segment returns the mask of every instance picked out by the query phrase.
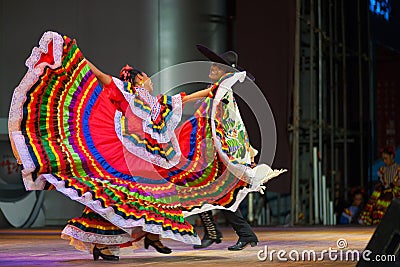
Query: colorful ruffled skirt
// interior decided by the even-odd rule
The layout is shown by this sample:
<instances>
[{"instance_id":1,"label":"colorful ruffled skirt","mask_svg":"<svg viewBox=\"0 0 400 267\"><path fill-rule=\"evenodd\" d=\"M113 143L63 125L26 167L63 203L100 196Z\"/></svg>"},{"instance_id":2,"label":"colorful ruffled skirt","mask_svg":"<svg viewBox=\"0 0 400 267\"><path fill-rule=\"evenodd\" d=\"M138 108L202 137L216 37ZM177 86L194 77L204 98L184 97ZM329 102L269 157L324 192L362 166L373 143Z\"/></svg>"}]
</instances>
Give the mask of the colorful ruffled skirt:
<instances>
[{"instance_id":1,"label":"colorful ruffled skirt","mask_svg":"<svg viewBox=\"0 0 400 267\"><path fill-rule=\"evenodd\" d=\"M365 207L360 216L361 221L365 225L376 225L380 223L387 210L391 203L394 198L400 198L400 187L396 186L394 188L380 189L374 190L369 199Z\"/></svg>"},{"instance_id":2,"label":"colorful ruffled skirt","mask_svg":"<svg viewBox=\"0 0 400 267\"><path fill-rule=\"evenodd\" d=\"M78 249L89 249L90 244L100 244L126 246L141 239L146 232L192 244L199 244L200 240L191 224L184 220L186 216L213 209L226 209L235 210L248 192L259 190L263 183L279 174L284 170L273 170L264 164L254 169L249 168L250 163L248 138L229 86L246 76L242 73L231 74L214 86L212 91L190 119L181 122L182 106L181 95L153 97L146 92L114 78L115 83L130 107L125 111L118 110L92 72L75 42L66 36L53 32L46 32L26 62L28 71L14 92L9 115L9 133L15 156L23 166L22 176L27 190L56 190L86 206L82 216L70 220L62 233L62 237L69 239Z\"/></svg>"}]
</instances>

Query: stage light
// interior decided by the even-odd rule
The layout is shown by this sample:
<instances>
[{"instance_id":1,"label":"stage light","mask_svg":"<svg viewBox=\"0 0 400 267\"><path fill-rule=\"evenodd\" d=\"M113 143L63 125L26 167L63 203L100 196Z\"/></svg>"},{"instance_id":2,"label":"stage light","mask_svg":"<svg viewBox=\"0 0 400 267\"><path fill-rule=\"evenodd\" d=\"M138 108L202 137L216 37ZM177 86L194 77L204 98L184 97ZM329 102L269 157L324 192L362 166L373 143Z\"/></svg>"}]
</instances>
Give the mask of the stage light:
<instances>
[{"instance_id":1,"label":"stage light","mask_svg":"<svg viewBox=\"0 0 400 267\"><path fill-rule=\"evenodd\" d=\"M370 3L369 8L371 12L379 16L381 16L387 21L389 21L390 14L391 12L391 5L390 0L370 0Z\"/></svg>"}]
</instances>

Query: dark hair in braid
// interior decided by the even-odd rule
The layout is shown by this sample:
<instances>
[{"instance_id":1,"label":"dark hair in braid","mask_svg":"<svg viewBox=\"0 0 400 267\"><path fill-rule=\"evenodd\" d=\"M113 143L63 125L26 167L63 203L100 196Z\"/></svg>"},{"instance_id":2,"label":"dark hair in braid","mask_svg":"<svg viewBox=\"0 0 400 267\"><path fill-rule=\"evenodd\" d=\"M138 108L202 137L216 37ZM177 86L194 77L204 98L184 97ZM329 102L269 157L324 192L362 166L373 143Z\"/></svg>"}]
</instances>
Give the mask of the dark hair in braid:
<instances>
[{"instance_id":1,"label":"dark hair in braid","mask_svg":"<svg viewBox=\"0 0 400 267\"><path fill-rule=\"evenodd\" d=\"M124 81L129 82L132 84L135 84L135 78L137 74L142 74L142 71L138 69L132 67L127 64L121 70L119 76L120 79Z\"/></svg>"},{"instance_id":2,"label":"dark hair in braid","mask_svg":"<svg viewBox=\"0 0 400 267\"><path fill-rule=\"evenodd\" d=\"M389 155L393 155L394 158L395 154L395 149L393 147L389 146L386 147L380 150L381 153L384 153Z\"/></svg>"}]
</instances>

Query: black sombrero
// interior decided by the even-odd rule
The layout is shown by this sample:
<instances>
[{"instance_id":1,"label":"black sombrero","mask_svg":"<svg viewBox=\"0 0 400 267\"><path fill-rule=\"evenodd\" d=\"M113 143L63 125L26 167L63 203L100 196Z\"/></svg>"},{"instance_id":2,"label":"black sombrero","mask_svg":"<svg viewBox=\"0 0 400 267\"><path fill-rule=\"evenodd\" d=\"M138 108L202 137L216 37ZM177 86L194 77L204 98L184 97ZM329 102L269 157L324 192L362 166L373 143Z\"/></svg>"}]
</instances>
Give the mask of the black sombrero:
<instances>
[{"instance_id":1,"label":"black sombrero","mask_svg":"<svg viewBox=\"0 0 400 267\"><path fill-rule=\"evenodd\" d=\"M218 63L227 65L240 71L245 71L245 69L241 67L237 64L238 59L238 55L236 52L232 51L228 51L223 53L219 55L204 45L198 44L196 46L199 51L206 57L211 61ZM255 78L250 72L246 71L246 75L250 80L255 81Z\"/></svg>"}]
</instances>

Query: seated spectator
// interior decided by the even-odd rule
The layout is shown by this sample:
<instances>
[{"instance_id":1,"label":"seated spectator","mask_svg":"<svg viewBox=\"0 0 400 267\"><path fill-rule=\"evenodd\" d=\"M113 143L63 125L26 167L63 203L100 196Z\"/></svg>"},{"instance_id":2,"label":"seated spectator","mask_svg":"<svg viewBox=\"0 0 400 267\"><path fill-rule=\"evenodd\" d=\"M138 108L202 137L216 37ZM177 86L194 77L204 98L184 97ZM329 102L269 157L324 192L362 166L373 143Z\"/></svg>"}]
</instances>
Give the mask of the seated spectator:
<instances>
[{"instance_id":1,"label":"seated spectator","mask_svg":"<svg viewBox=\"0 0 400 267\"><path fill-rule=\"evenodd\" d=\"M363 208L364 200L364 189L360 188L354 188L351 193L351 197L352 201L351 205L346 208L345 208L340 217L339 224L359 224L360 222L359 217L361 212Z\"/></svg>"}]
</instances>

